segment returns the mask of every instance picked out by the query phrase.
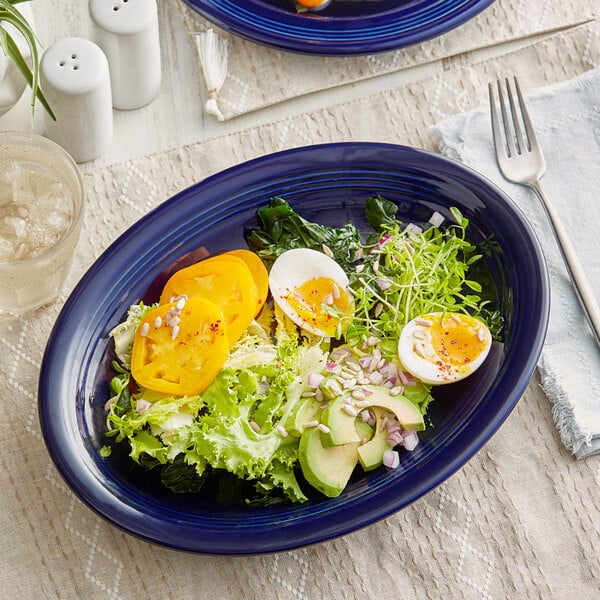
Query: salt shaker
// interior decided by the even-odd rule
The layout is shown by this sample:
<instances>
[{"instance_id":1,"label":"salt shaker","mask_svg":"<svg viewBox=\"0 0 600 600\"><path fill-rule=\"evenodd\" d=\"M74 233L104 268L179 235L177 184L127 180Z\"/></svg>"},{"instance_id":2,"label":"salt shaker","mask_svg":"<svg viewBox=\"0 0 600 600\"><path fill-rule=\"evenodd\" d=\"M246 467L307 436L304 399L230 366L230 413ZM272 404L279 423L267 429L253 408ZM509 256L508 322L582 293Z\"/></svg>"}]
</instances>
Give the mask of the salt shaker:
<instances>
[{"instance_id":1,"label":"salt shaker","mask_svg":"<svg viewBox=\"0 0 600 600\"><path fill-rule=\"evenodd\" d=\"M139 108L149 103L158 93L161 81L161 62L157 5L155 0L89 0L89 10L91 18L95 25L95 41L104 51L108 59L114 108L126 110Z\"/></svg>"},{"instance_id":2,"label":"salt shaker","mask_svg":"<svg viewBox=\"0 0 600 600\"><path fill-rule=\"evenodd\" d=\"M86 162L103 154L111 144L113 132L113 114L108 62L102 50L94 43L86 39L75 37L60 40L45 51L40 62L40 77L42 88L56 116L56 121L45 115L46 135L64 148L78 162Z\"/></svg>"}]
</instances>

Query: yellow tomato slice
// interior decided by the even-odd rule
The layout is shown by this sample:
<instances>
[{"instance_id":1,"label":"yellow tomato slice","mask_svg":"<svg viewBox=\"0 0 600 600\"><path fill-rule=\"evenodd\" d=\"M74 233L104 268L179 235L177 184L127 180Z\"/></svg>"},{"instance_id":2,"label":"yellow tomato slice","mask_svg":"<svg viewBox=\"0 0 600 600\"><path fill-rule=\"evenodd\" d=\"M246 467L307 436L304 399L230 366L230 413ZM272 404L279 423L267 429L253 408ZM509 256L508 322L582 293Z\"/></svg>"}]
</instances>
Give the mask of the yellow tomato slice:
<instances>
[{"instance_id":1,"label":"yellow tomato slice","mask_svg":"<svg viewBox=\"0 0 600 600\"><path fill-rule=\"evenodd\" d=\"M138 327L134 338L131 361L131 372L138 384L146 388L166 394L180 396L197 394L204 390L214 379L222 367L228 354L229 346L223 314L215 304L208 300L200 298L189 298L182 307L176 302L160 305L145 316Z\"/></svg>"},{"instance_id":2,"label":"yellow tomato slice","mask_svg":"<svg viewBox=\"0 0 600 600\"><path fill-rule=\"evenodd\" d=\"M173 299L181 296L205 298L216 304L223 313L227 327L227 336L232 346L242 335L258 312L258 289L250 271L243 260L234 256L219 255L202 261L178 271L172 275L165 285L160 300L160 304L168 303Z\"/></svg>"},{"instance_id":3,"label":"yellow tomato slice","mask_svg":"<svg viewBox=\"0 0 600 600\"><path fill-rule=\"evenodd\" d=\"M225 253L219 256L225 257L230 256L237 257L244 261L251 273L257 286L258 292L258 311L260 311L264 305L269 291L268 276L268 272L261 258L255 253L249 250L243 249L236 249Z\"/></svg>"}]
</instances>

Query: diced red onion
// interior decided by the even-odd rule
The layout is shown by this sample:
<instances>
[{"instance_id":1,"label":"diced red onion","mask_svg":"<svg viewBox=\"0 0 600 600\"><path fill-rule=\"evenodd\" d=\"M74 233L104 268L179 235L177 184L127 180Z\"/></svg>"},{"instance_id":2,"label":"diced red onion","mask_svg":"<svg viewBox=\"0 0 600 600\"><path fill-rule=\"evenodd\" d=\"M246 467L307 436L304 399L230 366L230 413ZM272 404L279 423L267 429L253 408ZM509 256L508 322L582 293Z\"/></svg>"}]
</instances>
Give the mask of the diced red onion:
<instances>
[{"instance_id":1,"label":"diced red onion","mask_svg":"<svg viewBox=\"0 0 600 600\"><path fill-rule=\"evenodd\" d=\"M397 446L403 444L403 436L401 432L400 431L396 431L389 434L386 439L393 446Z\"/></svg>"},{"instance_id":2,"label":"diced red onion","mask_svg":"<svg viewBox=\"0 0 600 600\"><path fill-rule=\"evenodd\" d=\"M443 215L436 211L435 210L429 220L429 223L435 227L439 227L444 221L445 219Z\"/></svg>"},{"instance_id":3,"label":"diced red onion","mask_svg":"<svg viewBox=\"0 0 600 600\"><path fill-rule=\"evenodd\" d=\"M398 468L400 460L398 452L393 450L386 450L383 454L383 464L387 467L393 469Z\"/></svg>"},{"instance_id":4,"label":"diced red onion","mask_svg":"<svg viewBox=\"0 0 600 600\"><path fill-rule=\"evenodd\" d=\"M398 371L398 375L402 384L407 387L414 387L418 384L417 383L414 377L409 373L405 371L399 369Z\"/></svg>"},{"instance_id":5,"label":"diced red onion","mask_svg":"<svg viewBox=\"0 0 600 600\"><path fill-rule=\"evenodd\" d=\"M418 434L415 432L409 432L404 435L403 444L407 451L411 451L415 449L419 442Z\"/></svg>"},{"instance_id":6,"label":"diced red onion","mask_svg":"<svg viewBox=\"0 0 600 600\"><path fill-rule=\"evenodd\" d=\"M332 362L328 362L326 365L326 370L331 373L337 374L341 371L341 367L338 363Z\"/></svg>"},{"instance_id":7,"label":"diced red onion","mask_svg":"<svg viewBox=\"0 0 600 600\"><path fill-rule=\"evenodd\" d=\"M332 350L330 354L330 359L331 357L332 362L339 362L352 356L352 353L350 349L344 346L339 346Z\"/></svg>"},{"instance_id":8,"label":"diced red onion","mask_svg":"<svg viewBox=\"0 0 600 600\"><path fill-rule=\"evenodd\" d=\"M359 415L362 421L373 427L376 425L376 419L374 414L369 410L365 409L360 412Z\"/></svg>"},{"instance_id":9,"label":"diced red onion","mask_svg":"<svg viewBox=\"0 0 600 600\"><path fill-rule=\"evenodd\" d=\"M382 236L379 239L377 244L379 248L382 248L391 238L392 237L390 233L387 233Z\"/></svg>"},{"instance_id":10,"label":"diced red onion","mask_svg":"<svg viewBox=\"0 0 600 600\"><path fill-rule=\"evenodd\" d=\"M382 413L379 418L379 422L378 431L382 432L383 431L387 431L387 420L389 416L389 413Z\"/></svg>"},{"instance_id":11,"label":"diced red onion","mask_svg":"<svg viewBox=\"0 0 600 600\"><path fill-rule=\"evenodd\" d=\"M307 379L307 383L308 387L313 388L318 388L321 384L324 381L325 377L319 373L310 373Z\"/></svg>"},{"instance_id":12,"label":"diced red onion","mask_svg":"<svg viewBox=\"0 0 600 600\"><path fill-rule=\"evenodd\" d=\"M421 227L413 223L409 223L406 227L405 229L410 232L416 234L422 233L422 231L423 231Z\"/></svg>"},{"instance_id":13,"label":"diced red onion","mask_svg":"<svg viewBox=\"0 0 600 600\"><path fill-rule=\"evenodd\" d=\"M371 360L371 355L366 355L359 358L359 362L360 366L364 369L369 367Z\"/></svg>"},{"instance_id":14,"label":"diced red onion","mask_svg":"<svg viewBox=\"0 0 600 600\"><path fill-rule=\"evenodd\" d=\"M375 371L368 376L369 380L372 384L377 385L381 384L383 381L383 376L380 372L376 371Z\"/></svg>"},{"instance_id":15,"label":"diced red onion","mask_svg":"<svg viewBox=\"0 0 600 600\"><path fill-rule=\"evenodd\" d=\"M394 365L384 360L379 368L379 371L387 378L388 378L392 375L396 375L396 370Z\"/></svg>"},{"instance_id":16,"label":"diced red onion","mask_svg":"<svg viewBox=\"0 0 600 600\"><path fill-rule=\"evenodd\" d=\"M400 425L396 418L392 417L389 417L386 421L386 427L387 431L391 434L391 433L402 432L401 426Z\"/></svg>"}]
</instances>

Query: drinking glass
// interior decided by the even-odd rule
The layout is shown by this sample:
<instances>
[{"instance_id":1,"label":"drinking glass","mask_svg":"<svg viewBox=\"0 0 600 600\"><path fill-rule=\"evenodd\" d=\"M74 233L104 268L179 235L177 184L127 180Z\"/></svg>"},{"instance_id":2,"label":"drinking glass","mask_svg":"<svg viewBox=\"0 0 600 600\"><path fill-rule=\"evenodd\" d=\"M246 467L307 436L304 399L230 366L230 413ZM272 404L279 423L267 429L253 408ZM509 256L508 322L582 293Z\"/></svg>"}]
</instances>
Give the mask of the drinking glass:
<instances>
[{"instance_id":1,"label":"drinking glass","mask_svg":"<svg viewBox=\"0 0 600 600\"><path fill-rule=\"evenodd\" d=\"M85 197L83 181L76 163L64 149L47 138L33 133L17 132L0 132L0 310L20 314L34 309L50 302L58 295L72 261L73 253L78 240L83 220Z\"/></svg>"}]
</instances>

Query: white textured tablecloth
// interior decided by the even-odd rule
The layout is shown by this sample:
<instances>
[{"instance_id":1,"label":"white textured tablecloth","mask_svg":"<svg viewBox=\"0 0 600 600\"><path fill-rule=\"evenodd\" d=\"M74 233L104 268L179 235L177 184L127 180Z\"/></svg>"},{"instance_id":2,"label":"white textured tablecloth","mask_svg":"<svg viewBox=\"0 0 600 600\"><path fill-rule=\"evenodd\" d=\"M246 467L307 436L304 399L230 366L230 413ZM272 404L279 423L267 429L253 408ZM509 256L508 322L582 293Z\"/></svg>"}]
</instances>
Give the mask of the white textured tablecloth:
<instances>
[{"instance_id":1,"label":"white textured tablecloth","mask_svg":"<svg viewBox=\"0 0 600 600\"><path fill-rule=\"evenodd\" d=\"M71 493L55 470L43 444L37 418L36 379L47 336L68 291L100 252L123 230L171 194L223 168L271 151L313 143L349 140L396 142L436 149L429 127L448 115L473 108L486 100L487 82L506 72L524 72L532 88L566 79L592 69L600 54L599 25L595 23L546 39L520 52L357 101L297 116L262 127L101 169L89 164L84 176L89 198L86 222L64 295L54 303L20 320L0 316L0 567L0 598L112 599L306 599L329 598L390 600L456 598L475 600L596 598L600 580L599 500L600 464L597 456L578 462L563 448L552 419L550 404L534 380L501 430L468 464L434 491L401 512L353 534L311 547L271 555L232 558L188 555L160 548L126 535L96 516Z\"/></svg>"},{"instance_id":2,"label":"white textured tablecloth","mask_svg":"<svg viewBox=\"0 0 600 600\"><path fill-rule=\"evenodd\" d=\"M218 98L220 110L225 119L313 92L327 89L455 56L472 50L584 23L600 15L600 6L597 0L498 0L470 21L442 36L405 49L372 55L353 57L317 57L282 52L237 38L219 30L220 34L228 40L230 46L227 78ZM193 43L194 33L204 31L211 25L180 0L177 0L185 28L189 31Z\"/></svg>"}]
</instances>

